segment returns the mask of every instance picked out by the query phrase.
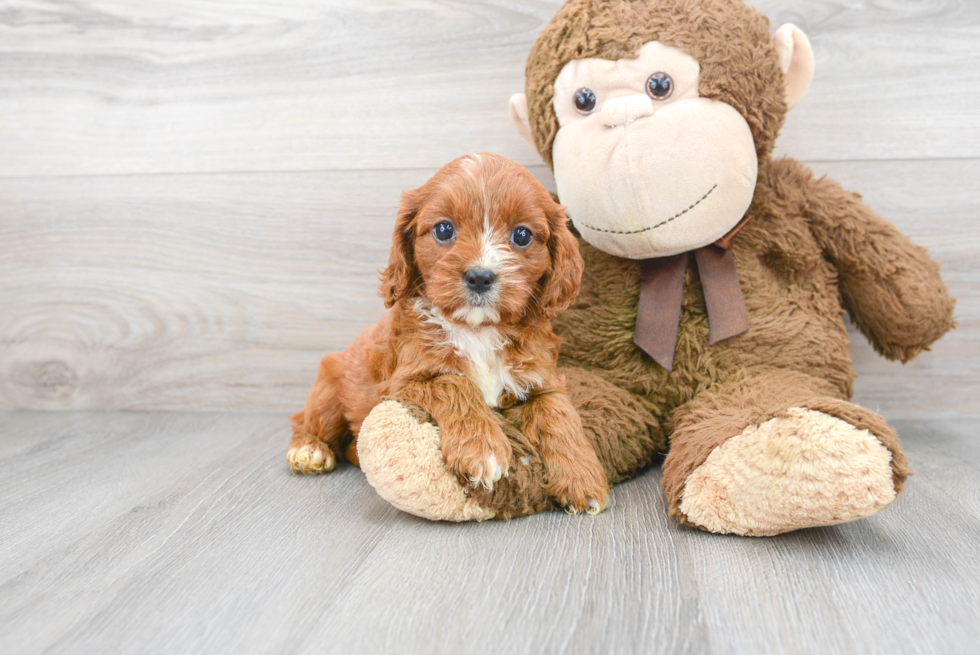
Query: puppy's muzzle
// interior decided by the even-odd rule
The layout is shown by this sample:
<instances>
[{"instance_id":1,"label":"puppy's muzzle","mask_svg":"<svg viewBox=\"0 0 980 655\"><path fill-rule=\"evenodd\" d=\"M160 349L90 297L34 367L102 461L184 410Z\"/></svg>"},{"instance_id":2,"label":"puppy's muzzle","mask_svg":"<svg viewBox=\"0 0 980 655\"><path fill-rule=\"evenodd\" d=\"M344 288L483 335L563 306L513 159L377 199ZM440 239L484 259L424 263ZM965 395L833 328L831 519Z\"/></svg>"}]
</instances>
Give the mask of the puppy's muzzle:
<instances>
[{"instance_id":1,"label":"puppy's muzzle","mask_svg":"<svg viewBox=\"0 0 980 655\"><path fill-rule=\"evenodd\" d=\"M479 294L483 294L490 291L494 288L498 276L493 271L483 268L473 268L466 271L463 276L464 281L470 291Z\"/></svg>"}]
</instances>

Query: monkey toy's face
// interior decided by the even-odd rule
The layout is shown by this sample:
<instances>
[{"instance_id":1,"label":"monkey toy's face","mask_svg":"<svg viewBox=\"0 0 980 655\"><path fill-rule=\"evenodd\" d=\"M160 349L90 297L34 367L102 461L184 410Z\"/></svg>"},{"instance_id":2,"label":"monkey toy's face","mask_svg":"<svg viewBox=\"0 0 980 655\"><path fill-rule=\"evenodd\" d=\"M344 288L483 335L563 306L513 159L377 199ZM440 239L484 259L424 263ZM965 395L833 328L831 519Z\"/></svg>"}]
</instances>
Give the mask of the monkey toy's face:
<instances>
[{"instance_id":1,"label":"monkey toy's face","mask_svg":"<svg viewBox=\"0 0 980 655\"><path fill-rule=\"evenodd\" d=\"M553 158L558 195L583 238L601 250L624 258L639 259L672 255L705 246L721 238L739 222L751 203L756 183L758 161L751 131L742 115L726 103L698 97L699 64L679 49L653 41L642 46L636 59L576 59L565 65L555 82L554 108L560 126L554 141Z\"/></svg>"},{"instance_id":2,"label":"monkey toy's face","mask_svg":"<svg viewBox=\"0 0 980 655\"><path fill-rule=\"evenodd\" d=\"M700 26L669 23L672 45L652 37L629 56L618 59L582 55L547 69L547 57L563 57L570 52L600 52L607 46L580 33L582 26L571 17L598 3L568 1L566 21L543 32L528 58L528 94L513 95L509 112L517 130L553 166L559 198L582 237L598 249L630 260L664 257L700 248L722 239L740 224L753 199L760 164L758 152L767 158L786 110L796 105L806 92L813 75L813 56L808 39L799 28L787 23L769 37L767 21L756 21L748 37L735 17L726 36L700 33ZM652 0L639 7L601 4L606 10L685 11L687 6ZM664 27L656 19L650 26L625 29L620 38L631 39L640 28L655 34ZM707 60L701 63L677 42L691 43ZM597 18L609 40L607 16ZM737 6L718 0L719 8Z\"/></svg>"}]
</instances>

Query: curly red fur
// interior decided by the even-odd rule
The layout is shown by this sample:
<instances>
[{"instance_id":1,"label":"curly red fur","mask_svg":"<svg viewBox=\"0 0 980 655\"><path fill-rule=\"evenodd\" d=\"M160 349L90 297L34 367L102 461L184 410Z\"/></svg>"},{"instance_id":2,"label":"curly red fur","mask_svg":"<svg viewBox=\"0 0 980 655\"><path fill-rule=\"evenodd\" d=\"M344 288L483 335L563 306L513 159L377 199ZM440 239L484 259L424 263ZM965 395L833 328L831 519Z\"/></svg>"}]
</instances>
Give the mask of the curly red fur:
<instances>
[{"instance_id":1,"label":"curly red fur","mask_svg":"<svg viewBox=\"0 0 980 655\"><path fill-rule=\"evenodd\" d=\"M530 431L544 461L549 487L557 501L576 510L599 509L606 504L609 483L556 371L559 340L551 330L550 319L573 302L579 291L583 263L564 211L526 169L496 154L467 155L447 165L421 188L404 193L396 222L389 264L381 275L380 293L391 311L343 352L326 355L303 411L292 417L294 432L290 452L305 448L321 452L330 465L317 467L289 461L300 473L328 470L347 453L357 453L350 444L370 410L386 395L419 405L438 422L446 464L463 479L489 486L512 467L511 447L502 427L502 411L517 407L520 426ZM491 290L479 294L468 287L463 277L477 266L495 273ZM442 243L432 234L435 226L448 221L453 225L455 237ZM530 229L532 241L522 248L512 237L516 228Z\"/></svg>"}]
</instances>

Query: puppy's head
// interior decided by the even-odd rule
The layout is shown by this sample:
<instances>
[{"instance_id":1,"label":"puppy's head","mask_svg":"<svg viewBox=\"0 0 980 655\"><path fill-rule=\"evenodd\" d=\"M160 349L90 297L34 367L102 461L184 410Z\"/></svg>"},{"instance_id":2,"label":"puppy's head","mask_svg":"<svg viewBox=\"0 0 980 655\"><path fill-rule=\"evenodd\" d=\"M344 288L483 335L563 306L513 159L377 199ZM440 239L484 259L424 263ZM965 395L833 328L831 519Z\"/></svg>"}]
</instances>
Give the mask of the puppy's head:
<instances>
[{"instance_id":1,"label":"puppy's head","mask_svg":"<svg viewBox=\"0 0 980 655\"><path fill-rule=\"evenodd\" d=\"M419 295L433 304L447 318L474 326L501 323L515 324L529 317L551 317L569 306L578 293L583 266L577 242L568 228L565 212L526 169L502 156L491 154L467 155L448 164L419 189L404 193L397 220L389 265L382 274L381 293L388 307L400 300Z\"/></svg>"}]
</instances>

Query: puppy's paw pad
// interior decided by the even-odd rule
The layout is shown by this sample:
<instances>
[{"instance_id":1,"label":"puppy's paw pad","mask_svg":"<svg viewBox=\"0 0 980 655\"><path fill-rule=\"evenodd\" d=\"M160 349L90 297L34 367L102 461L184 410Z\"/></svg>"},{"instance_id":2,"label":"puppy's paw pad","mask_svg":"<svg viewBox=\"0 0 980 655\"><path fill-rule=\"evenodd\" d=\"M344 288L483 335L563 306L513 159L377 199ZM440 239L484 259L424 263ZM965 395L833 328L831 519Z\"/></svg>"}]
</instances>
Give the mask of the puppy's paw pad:
<instances>
[{"instance_id":1,"label":"puppy's paw pad","mask_svg":"<svg viewBox=\"0 0 980 655\"><path fill-rule=\"evenodd\" d=\"M567 499L561 503L566 513L570 515L577 515L583 513L590 515L596 515L602 512L606 507L606 502L589 497L583 502L577 502Z\"/></svg>"},{"instance_id":2,"label":"puppy's paw pad","mask_svg":"<svg viewBox=\"0 0 980 655\"><path fill-rule=\"evenodd\" d=\"M333 452L326 446L305 445L291 448L287 451L287 461L294 472L302 474L318 474L332 471L336 465L336 458Z\"/></svg>"},{"instance_id":3,"label":"puppy's paw pad","mask_svg":"<svg viewBox=\"0 0 980 655\"><path fill-rule=\"evenodd\" d=\"M574 477L566 475L553 475L550 484L550 491L553 498L570 514L586 513L590 515L596 515L606 508L609 498L609 490L604 476L600 470L594 475L582 477Z\"/></svg>"}]
</instances>

